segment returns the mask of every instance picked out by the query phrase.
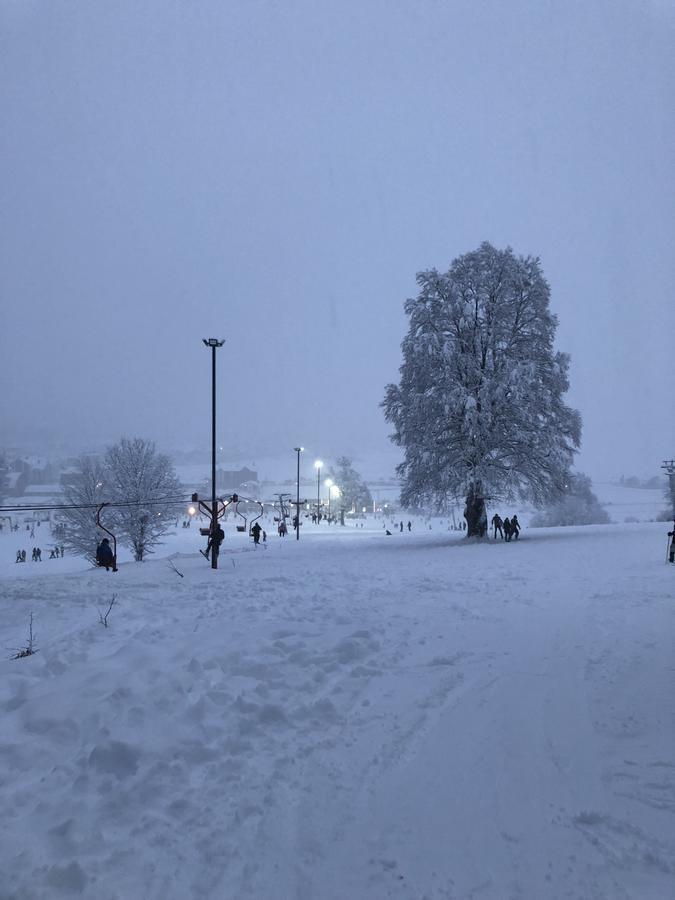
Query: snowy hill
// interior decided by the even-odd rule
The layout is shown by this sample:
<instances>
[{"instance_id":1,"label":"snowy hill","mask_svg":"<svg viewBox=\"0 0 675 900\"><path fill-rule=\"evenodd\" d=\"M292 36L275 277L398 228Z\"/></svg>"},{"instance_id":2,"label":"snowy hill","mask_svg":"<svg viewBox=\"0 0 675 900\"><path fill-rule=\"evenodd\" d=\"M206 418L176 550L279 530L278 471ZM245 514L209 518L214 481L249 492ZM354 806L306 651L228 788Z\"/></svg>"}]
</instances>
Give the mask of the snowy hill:
<instances>
[{"instance_id":1,"label":"snowy hill","mask_svg":"<svg viewBox=\"0 0 675 900\"><path fill-rule=\"evenodd\" d=\"M0 662L2 820L0 826L0 897L7 900L77 897L117 900L212 898L355 900L470 898L668 898L675 878L675 717L672 648L675 568L664 565L665 528L649 524L525 531L518 542L469 543L453 532L424 530L417 521L412 533L384 535L380 522L367 529L306 527L299 541L269 537L267 550L228 530L220 567L215 573L196 552L199 539L191 529L176 537L175 573L166 559L122 564L117 574L87 568L66 572L69 559L4 566L0 619L4 647L24 647L33 611L38 653ZM106 629L97 620L114 594L116 598Z\"/></svg>"}]
</instances>

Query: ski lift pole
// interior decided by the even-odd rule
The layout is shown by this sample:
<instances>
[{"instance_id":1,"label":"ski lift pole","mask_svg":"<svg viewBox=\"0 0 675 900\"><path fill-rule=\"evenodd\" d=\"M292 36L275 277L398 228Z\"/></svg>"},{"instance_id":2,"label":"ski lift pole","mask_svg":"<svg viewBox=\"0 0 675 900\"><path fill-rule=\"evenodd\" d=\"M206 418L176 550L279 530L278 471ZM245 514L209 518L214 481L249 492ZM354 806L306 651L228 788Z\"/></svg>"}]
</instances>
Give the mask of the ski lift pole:
<instances>
[{"instance_id":1,"label":"ski lift pole","mask_svg":"<svg viewBox=\"0 0 675 900\"><path fill-rule=\"evenodd\" d=\"M104 502L99 505L96 515L96 526L107 533L113 539L113 556L112 571L117 572L117 560L116 539L115 534L100 523L100 515L103 508L111 504Z\"/></svg>"}]
</instances>

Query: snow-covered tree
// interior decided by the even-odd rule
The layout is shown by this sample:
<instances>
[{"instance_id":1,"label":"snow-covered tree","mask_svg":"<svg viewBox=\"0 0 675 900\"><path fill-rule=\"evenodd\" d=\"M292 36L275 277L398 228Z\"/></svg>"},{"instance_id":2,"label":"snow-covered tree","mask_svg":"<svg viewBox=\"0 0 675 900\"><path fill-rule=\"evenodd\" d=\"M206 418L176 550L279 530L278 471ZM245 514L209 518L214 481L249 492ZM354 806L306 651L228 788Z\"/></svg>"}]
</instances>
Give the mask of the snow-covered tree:
<instances>
[{"instance_id":1,"label":"snow-covered tree","mask_svg":"<svg viewBox=\"0 0 675 900\"><path fill-rule=\"evenodd\" d=\"M485 242L476 250L456 259L445 274L432 270L418 273L419 295L404 304L410 327L402 343L403 359L399 384L388 384L383 404L386 419L395 426L391 439L405 450L404 462L397 469L403 481L401 500L404 506L429 506L442 511L450 501L466 497L467 535L479 534L485 513L485 500L523 498L540 505L559 497L565 490L574 453L580 442L581 424L579 413L565 405L562 398L568 388L568 356L553 349L557 320L549 309L550 290L536 257L517 257L511 249L499 250Z\"/></svg>"},{"instance_id":2,"label":"snow-covered tree","mask_svg":"<svg viewBox=\"0 0 675 900\"><path fill-rule=\"evenodd\" d=\"M155 547L169 528L179 506L178 499L181 493L181 487L171 462L167 456L157 452L154 443L138 438L132 439L122 438L118 443L108 448L104 460L107 490L116 504L113 511L114 527L118 540L133 550L135 561L142 561Z\"/></svg>"},{"instance_id":3,"label":"snow-covered tree","mask_svg":"<svg viewBox=\"0 0 675 900\"><path fill-rule=\"evenodd\" d=\"M543 509L533 516L530 523L531 527L547 527L580 525L603 524L609 523L610 519L606 511L592 490L591 479L582 473L575 473L570 476L563 496L555 503Z\"/></svg>"},{"instance_id":4,"label":"snow-covered tree","mask_svg":"<svg viewBox=\"0 0 675 900\"><path fill-rule=\"evenodd\" d=\"M342 508L348 511L352 510L359 512L365 507L372 510L372 497L368 487L360 475L353 467L351 458L344 456L336 458L335 466L330 471L330 476L340 490Z\"/></svg>"},{"instance_id":5,"label":"snow-covered tree","mask_svg":"<svg viewBox=\"0 0 675 900\"><path fill-rule=\"evenodd\" d=\"M119 443L108 448L103 459L84 456L79 459L76 480L65 487L65 504L74 508L63 510L64 530L64 541L74 553L95 561L97 544L105 534L95 525L96 507L103 502L110 504L101 520L115 533L118 543L132 549L136 560L140 561L151 552L171 525L181 488L169 458L157 452L153 443L139 439L122 438Z\"/></svg>"},{"instance_id":6,"label":"snow-covered tree","mask_svg":"<svg viewBox=\"0 0 675 900\"><path fill-rule=\"evenodd\" d=\"M96 527L95 517L96 507L110 499L109 491L105 485L106 477L103 464L99 459L88 456L81 456L78 461L76 480L64 487L64 504L75 508L66 509L61 512L63 527L63 542L74 553L95 562L97 545L105 534Z\"/></svg>"}]
</instances>

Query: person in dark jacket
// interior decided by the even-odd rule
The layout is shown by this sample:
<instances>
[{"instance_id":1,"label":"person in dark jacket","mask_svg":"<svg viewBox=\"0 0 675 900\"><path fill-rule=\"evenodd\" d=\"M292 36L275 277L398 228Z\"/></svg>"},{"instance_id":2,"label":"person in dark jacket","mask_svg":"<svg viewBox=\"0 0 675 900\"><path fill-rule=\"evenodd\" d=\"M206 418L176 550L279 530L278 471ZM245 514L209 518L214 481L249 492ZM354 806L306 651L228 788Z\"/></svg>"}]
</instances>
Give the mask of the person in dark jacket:
<instances>
[{"instance_id":1,"label":"person in dark jacket","mask_svg":"<svg viewBox=\"0 0 675 900\"><path fill-rule=\"evenodd\" d=\"M108 538L104 538L97 547L96 556L97 565L104 567L108 571L114 564L114 557L113 552L110 546Z\"/></svg>"},{"instance_id":2,"label":"person in dark jacket","mask_svg":"<svg viewBox=\"0 0 675 900\"><path fill-rule=\"evenodd\" d=\"M220 545L224 539L225 535L221 525L218 522L214 533L210 534L205 553L203 554L208 560L211 550L218 556Z\"/></svg>"},{"instance_id":3,"label":"person in dark jacket","mask_svg":"<svg viewBox=\"0 0 675 900\"><path fill-rule=\"evenodd\" d=\"M503 521L504 538L506 542L510 542L512 533L511 526L511 521L507 516Z\"/></svg>"},{"instance_id":4,"label":"person in dark jacket","mask_svg":"<svg viewBox=\"0 0 675 900\"><path fill-rule=\"evenodd\" d=\"M517 515L514 514L511 518L511 532L517 541L519 535L520 527Z\"/></svg>"},{"instance_id":5,"label":"person in dark jacket","mask_svg":"<svg viewBox=\"0 0 675 900\"><path fill-rule=\"evenodd\" d=\"M262 532L261 526L256 522L251 529L251 533L253 537L254 541L254 545L258 545L260 540L261 530Z\"/></svg>"},{"instance_id":6,"label":"person in dark jacket","mask_svg":"<svg viewBox=\"0 0 675 900\"><path fill-rule=\"evenodd\" d=\"M491 521L494 529L494 540L497 536L498 531L502 540L504 537L502 526L503 524L501 518L496 512Z\"/></svg>"}]
</instances>

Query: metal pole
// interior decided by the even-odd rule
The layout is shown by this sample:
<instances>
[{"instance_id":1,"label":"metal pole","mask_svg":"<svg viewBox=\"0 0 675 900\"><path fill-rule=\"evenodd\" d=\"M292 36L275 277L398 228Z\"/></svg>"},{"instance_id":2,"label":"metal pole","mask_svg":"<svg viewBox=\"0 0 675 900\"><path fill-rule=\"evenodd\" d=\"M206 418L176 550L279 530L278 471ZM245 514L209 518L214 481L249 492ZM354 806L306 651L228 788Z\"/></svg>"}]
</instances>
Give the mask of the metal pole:
<instances>
[{"instance_id":1,"label":"metal pole","mask_svg":"<svg viewBox=\"0 0 675 900\"><path fill-rule=\"evenodd\" d=\"M219 546L217 544L216 535L217 521L216 498L216 346L212 344L212 455L212 470L211 474L212 478L211 517L211 535L212 539L211 552L211 569L217 569L218 565Z\"/></svg>"},{"instance_id":2,"label":"metal pole","mask_svg":"<svg viewBox=\"0 0 675 900\"><path fill-rule=\"evenodd\" d=\"M319 524L320 502L320 483L321 467L317 467L317 524Z\"/></svg>"},{"instance_id":3,"label":"metal pole","mask_svg":"<svg viewBox=\"0 0 675 900\"><path fill-rule=\"evenodd\" d=\"M300 471L300 456L301 448L297 448L297 477L296 486L297 490L296 497L296 540L299 540L300 532L300 516L299 512L300 506L299 493Z\"/></svg>"},{"instance_id":4,"label":"metal pole","mask_svg":"<svg viewBox=\"0 0 675 900\"><path fill-rule=\"evenodd\" d=\"M213 338L203 339L203 344L212 349L212 455L211 478L212 482L211 501L211 569L217 569L218 565L219 544L216 539L216 531L218 521L216 499L216 350L223 345L224 341Z\"/></svg>"}]
</instances>

